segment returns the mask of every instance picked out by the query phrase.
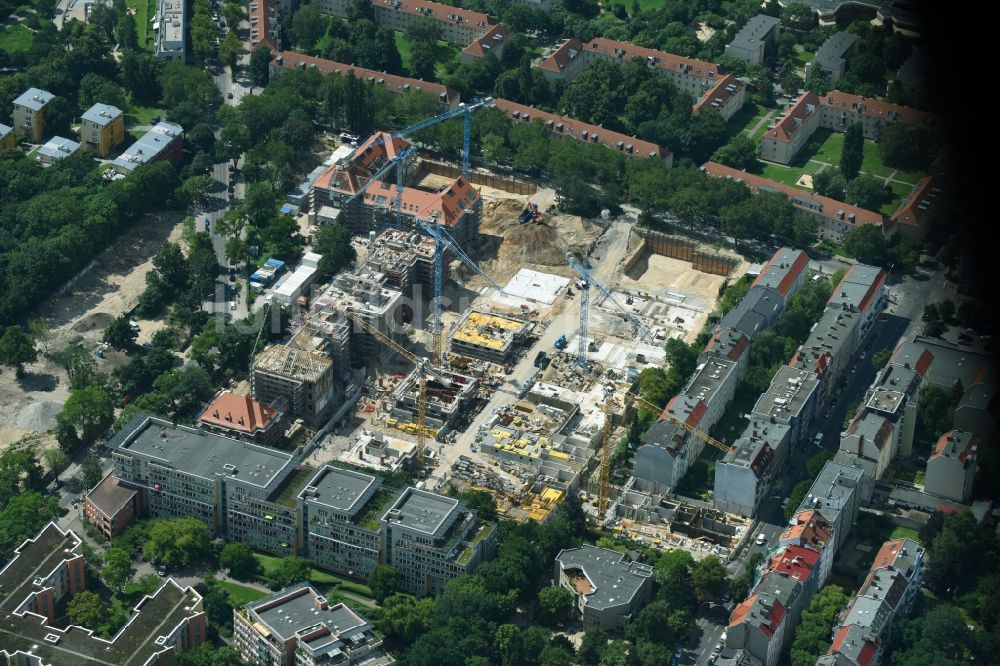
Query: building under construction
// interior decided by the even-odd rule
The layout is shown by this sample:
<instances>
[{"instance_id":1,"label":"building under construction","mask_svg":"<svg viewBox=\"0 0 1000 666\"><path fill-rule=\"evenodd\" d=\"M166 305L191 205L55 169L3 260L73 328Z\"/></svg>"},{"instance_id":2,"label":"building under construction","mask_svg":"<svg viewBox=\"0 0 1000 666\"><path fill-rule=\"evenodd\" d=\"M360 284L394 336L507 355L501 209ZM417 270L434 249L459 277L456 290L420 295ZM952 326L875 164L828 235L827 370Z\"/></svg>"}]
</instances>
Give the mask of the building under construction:
<instances>
[{"instance_id":1,"label":"building under construction","mask_svg":"<svg viewBox=\"0 0 1000 666\"><path fill-rule=\"evenodd\" d=\"M439 371L452 383L449 387L431 377L427 377L425 427L438 431L447 431L461 414L467 413L467 406L476 394L477 382L475 378L451 372ZM392 394L391 416L400 423L416 423L417 419L420 377L421 369L416 367L405 379L398 384Z\"/></svg>"},{"instance_id":2,"label":"building under construction","mask_svg":"<svg viewBox=\"0 0 1000 666\"><path fill-rule=\"evenodd\" d=\"M482 214L482 202L477 190L461 176L439 190L432 191L416 187L410 176L419 172L416 153L401 159L402 164L382 175L380 180L369 183L387 163L403 153L412 144L385 132L375 134L348 156L332 165L313 185L311 203L314 210L327 206L341 210L340 218L353 234L365 234L392 226L398 213L404 226L413 227L417 218L446 227L450 235L460 244L473 240L477 236ZM403 168L403 189L397 185L396 168ZM367 185L364 193L356 196Z\"/></svg>"},{"instance_id":3,"label":"building under construction","mask_svg":"<svg viewBox=\"0 0 1000 666\"><path fill-rule=\"evenodd\" d=\"M339 273L321 298L317 300L317 309L331 313L348 310L387 337L394 338L398 336L407 317L402 306L403 295L398 289L385 286L385 275L361 268L356 271ZM350 326L354 353L366 359L380 359L387 355L388 348L369 333L356 326Z\"/></svg>"},{"instance_id":4,"label":"building under construction","mask_svg":"<svg viewBox=\"0 0 1000 666\"><path fill-rule=\"evenodd\" d=\"M373 240L369 246L369 253L362 266L363 270L382 275L383 284L388 287L392 287L406 294L410 294L410 288L414 283L433 287L435 240L419 232L389 228Z\"/></svg>"},{"instance_id":5,"label":"building under construction","mask_svg":"<svg viewBox=\"0 0 1000 666\"><path fill-rule=\"evenodd\" d=\"M320 423L334 406L335 382L335 364L326 353L311 346L315 338L304 326L287 344L277 344L258 354L253 363L251 375L252 398L260 402L268 403L283 397L288 400L292 414L313 425Z\"/></svg>"},{"instance_id":6,"label":"building under construction","mask_svg":"<svg viewBox=\"0 0 1000 666\"><path fill-rule=\"evenodd\" d=\"M524 345L531 327L529 323L510 317L489 313L479 310L469 310L454 329L450 337L450 348L453 353L501 364L510 362L518 348Z\"/></svg>"}]
</instances>

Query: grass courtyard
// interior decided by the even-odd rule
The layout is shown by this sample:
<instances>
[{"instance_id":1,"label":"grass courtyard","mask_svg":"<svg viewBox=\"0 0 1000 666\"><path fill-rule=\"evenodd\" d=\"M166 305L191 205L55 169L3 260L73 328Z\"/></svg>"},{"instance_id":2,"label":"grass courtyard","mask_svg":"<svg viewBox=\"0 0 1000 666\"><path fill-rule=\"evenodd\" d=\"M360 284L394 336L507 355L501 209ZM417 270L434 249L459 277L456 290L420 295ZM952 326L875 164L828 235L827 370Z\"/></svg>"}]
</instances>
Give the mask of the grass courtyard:
<instances>
[{"instance_id":1,"label":"grass courtyard","mask_svg":"<svg viewBox=\"0 0 1000 666\"><path fill-rule=\"evenodd\" d=\"M309 581L317 585L335 587L368 598L372 598L372 593L370 587L362 583L322 571L314 567L311 571ZM265 576L277 567L282 558L255 552L254 556L260 563Z\"/></svg>"},{"instance_id":2,"label":"grass courtyard","mask_svg":"<svg viewBox=\"0 0 1000 666\"><path fill-rule=\"evenodd\" d=\"M217 581L216 585L226 590L234 607L240 607L264 597L266 593L256 589L226 581Z\"/></svg>"},{"instance_id":3,"label":"grass courtyard","mask_svg":"<svg viewBox=\"0 0 1000 666\"><path fill-rule=\"evenodd\" d=\"M837 167L844 144L844 134L820 127L815 132L806 145L799 152L791 164L787 166L769 162L761 162L758 173L765 177L807 191L811 190L796 183L803 174L813 175L828 166ZM874 141L865 139L863 150L862 172L886 181L894 197L880 208L880 212L887 215L894 213L903 198L910 194L918 182L928 174L924 172L899 170L885 165L880 156L878 144Z\"/></svg>"},{"instance_id":4,"label":"grass courtyard","mask_svg":"<svg viewBox=\"0 0 1000 666\"><path fill-rule=\"evenodd\" d=\"M156 13L156 0L126 0L126 6L133 11L138 35L139 44L150 50L154 49L154 34L152 29L151 20Z\"/></svg>"},{"instance_id":5,"label":"grass courtyard","mask_svg":"<svg viewBox=\"0 0 1000 666\"><path fill-rule=\"evenodd\" d=\"M448 62L453 61L458 62L460 57L460 50L455 46L443 40L438 40L435 45L435 57L436 63L435 76L438 81L446 74L445 66ZM409 72L412 61L412 45L403 32L396 31L395 34L395 44L400 54L403 67Z\"/></svg>"},{"instance_id":6,"label":"grass courtyard","mask_svg":"<svg viewBox=\"0 0 1000 666\"><path fill-rule=\"evenodd\" d=\"M10 53L26 51L30 49L33 39L33 33L21 23L18 23L0 30L0 49Z\"/></svg>"}]
</instances>

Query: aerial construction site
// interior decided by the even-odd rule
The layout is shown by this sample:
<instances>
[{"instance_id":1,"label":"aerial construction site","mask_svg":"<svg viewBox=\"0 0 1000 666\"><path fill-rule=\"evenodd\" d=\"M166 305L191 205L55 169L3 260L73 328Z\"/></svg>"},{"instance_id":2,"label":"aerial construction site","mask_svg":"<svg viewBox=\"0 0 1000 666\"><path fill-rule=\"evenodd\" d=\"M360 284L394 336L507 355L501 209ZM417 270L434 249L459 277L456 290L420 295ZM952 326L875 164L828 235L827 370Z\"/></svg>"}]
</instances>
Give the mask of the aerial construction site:
<instances>
[{"instance_id":1,"label":"aerial construction site","mask_svg":"<svg viewBox=\"0 0 1000 666\"><path fill-rule=\"evenodd\" d=\"M667 340L695 341L726 284L748 269L741 257L706 248L685 239L637 229L632 214L592 221L556 212L556 193L529 183L435 161L416 152L401 133L376 135L331 165L315 182L309 204L362 239L364 259L317 289L290 340L255 357L252 388L263 397L288 391L296 414L323 432L314 458L385 472L404 470L417 475L429 490L481 490L493 495L501 516L520 521L544 521L567 496L578 495L594 518L653 545L690 546L696 557L730 547L742 532L741 524L681 503L664 510L661 496L609 475L611 449L620 440L636 408L638 378L643 369L663 367ZM675 523L691 537L655 535Z\"/></svg>"}]
</instances>

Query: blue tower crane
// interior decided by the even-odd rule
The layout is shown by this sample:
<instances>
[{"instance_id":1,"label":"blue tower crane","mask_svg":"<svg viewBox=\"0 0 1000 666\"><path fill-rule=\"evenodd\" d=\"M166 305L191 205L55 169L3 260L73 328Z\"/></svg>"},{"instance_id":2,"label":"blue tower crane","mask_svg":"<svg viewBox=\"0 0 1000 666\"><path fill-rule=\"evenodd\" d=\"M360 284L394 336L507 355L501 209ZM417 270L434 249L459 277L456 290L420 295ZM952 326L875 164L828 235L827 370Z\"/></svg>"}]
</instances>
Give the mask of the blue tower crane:
<instances>
[{"instance_id":1,"label":"blue tower crane","mask_svg":"<svg viewBox=\"0 0 1000 666\"><path fill-rule=\"evenodd\" d=\"M566 261L582 276L583 284L581 291L580 338L577 357L577 364L583 368L586 362L589 307L589 292L591 284L606 298L612 302L625 317L629 321L637 327L641 339L646 340L652 338L652 331L640 320L627 310L611 292L593 277L588 267L583 264L571 253L566 253Z\"/></svg>"}]
</instances>

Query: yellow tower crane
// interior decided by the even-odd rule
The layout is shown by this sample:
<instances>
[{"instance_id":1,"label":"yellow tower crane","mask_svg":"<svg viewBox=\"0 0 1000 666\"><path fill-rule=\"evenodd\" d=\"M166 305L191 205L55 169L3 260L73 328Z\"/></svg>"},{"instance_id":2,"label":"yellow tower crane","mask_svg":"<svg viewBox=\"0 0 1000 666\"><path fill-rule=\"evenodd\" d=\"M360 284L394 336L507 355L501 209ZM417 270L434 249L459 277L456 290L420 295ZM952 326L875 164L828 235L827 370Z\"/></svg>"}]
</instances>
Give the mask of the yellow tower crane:
<instances>
[{"instance_id":1,"label":"yellow tower crane","mask_svg":"<svg viewBox=\"0 0 1000 666\"><path fill-rule=\"evenodd\" d=\"M425 422L427 399L427 375L433 376L435 380L447 387L453 383L439 370L433 367L426 358L421 359L359 316L350 309L337 309L342 314L365 331L416 365L418 370L419 380L418 409L416 422L417 436L417 466L422 469L424 464L424 455L426 432Z\"/></svg>"}]
</instances>

